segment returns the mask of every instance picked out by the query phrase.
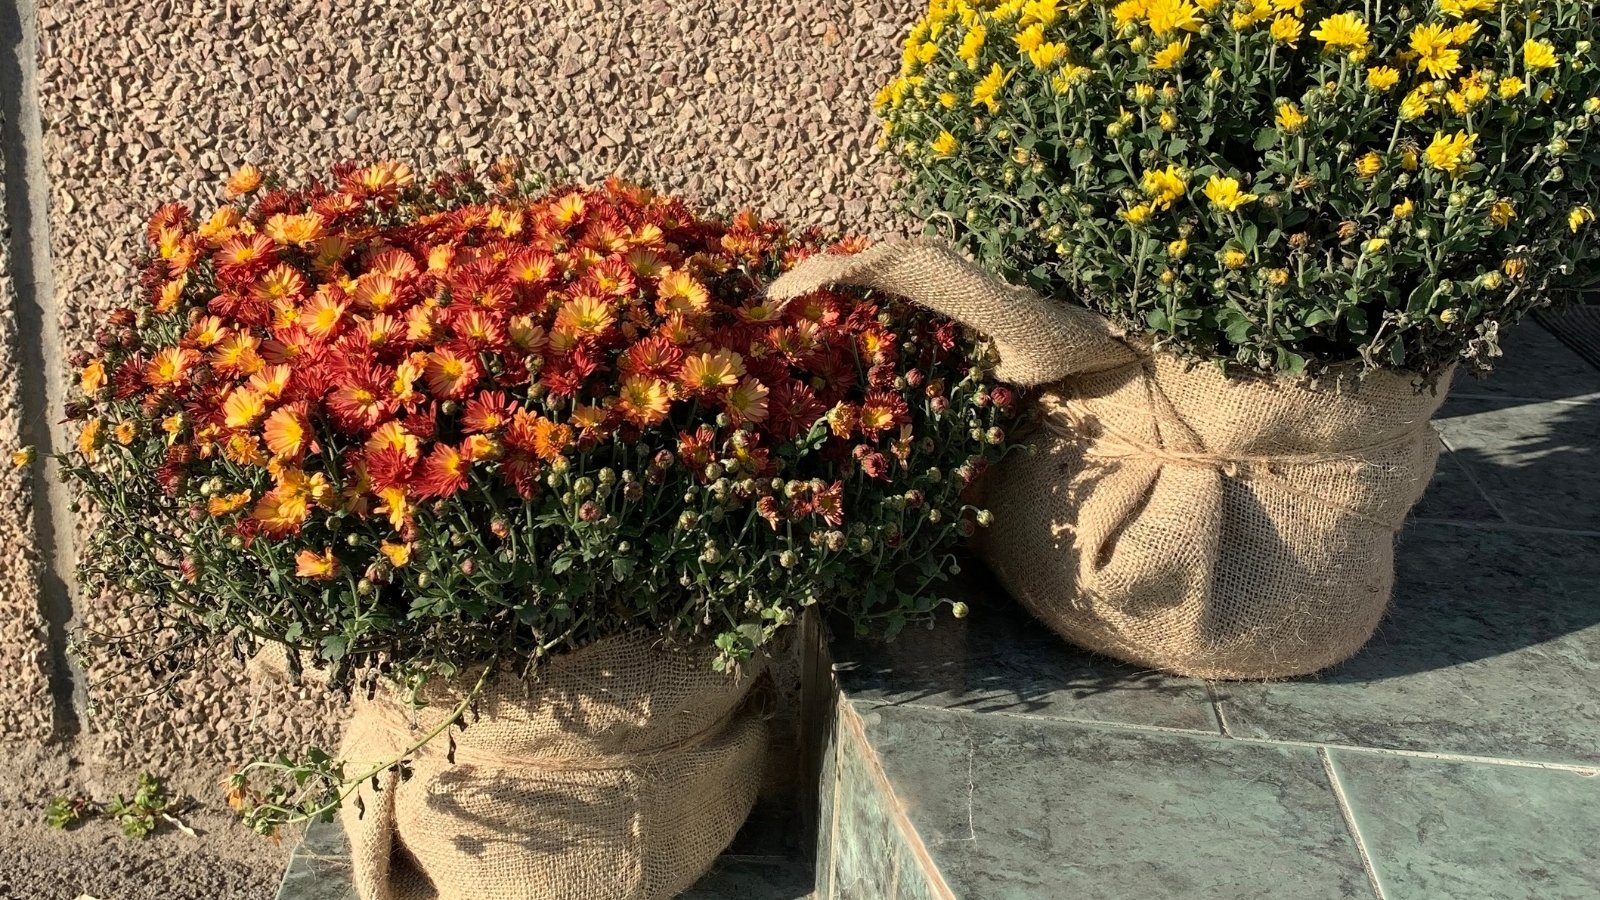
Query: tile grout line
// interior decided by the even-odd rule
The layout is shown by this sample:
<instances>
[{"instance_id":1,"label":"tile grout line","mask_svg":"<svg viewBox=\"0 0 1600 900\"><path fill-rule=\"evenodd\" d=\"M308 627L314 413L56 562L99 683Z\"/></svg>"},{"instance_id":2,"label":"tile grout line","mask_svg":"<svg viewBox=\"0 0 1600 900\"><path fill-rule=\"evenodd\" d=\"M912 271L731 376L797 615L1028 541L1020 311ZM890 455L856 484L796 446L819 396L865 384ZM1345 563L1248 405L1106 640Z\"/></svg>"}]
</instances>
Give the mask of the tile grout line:
<instances>
[{"instance_id":1,"label":"tile grout line","mask_svg":"<svg viewBox=\"0 0 1600 900\"><path fill-rule=\"evenodd\" d=\"M15 270L18 380L21 441L35 449L40 459L31 467L30 502L38 551L38 607L45 624L54 738L70 739L82 731L86 699L83 671L68 649L69 632L76 618L73 575L75 522L70 510L71 497L49 456L72 445L65 428L56 422L63 405L65 362L50 252L49 185L43 157L43 130L38 102L38 13L36 0L0 0L0 81L15 89L0 92L0 153L5 159L6 201Z\"/></svg>"},{"instance_id":2,"label":"tile grout line","mask_svg":"<svg viewBox=\"0 0 1600 900\"><path fill-rule=\"evenodd\" d=\"M1233 734L1220 735L1213 731L1131 723L1068 719L1005 711L979 711L914 703L878 703L873 708L898 707L975 716L991 715L1037 722L1045 722L1110 730L1163 734L1192 738L1218 738L1231 743L1275 747L1295 747L1315 750L1325 748L1355 753L1389 755L1438 761L1569 772L1587 777L1600 777L1600 764L1590 765L1535 761L1442 752L1385 748L1312 741L1250 737ZM843 697L844 703L858 703Z\"/></svg>"},{"instance_id":3,"label":"tile grout line","mask_svg":"<svg viewBox=\"0 0 1600 900\"><path fill-rule=\"evenodd\" d=\"M1449 452L1452 464L1465 476L1474 489L1496 514L1507 524L1515 524L1511 518L1485 489L1470 468L1461 462L1457 456L1458 451L1442 431L1435 429L1441 444Z\"/></svg>"},{"instance_id":4,"label":"tile grout line","mask_svg":"<svg viewBox=\"0 0 1600 900\"><path fill-rule=\"evenodd\" d=\"M1413 517L1410 523L1434 526L1469 528L1484 530L1494 530L1520 533L1587 538L1600 537L1600 530L1565 529L1546 526L1526 525L1509 521L1499 522L1485 522L1427 517Z\"/></svg>"},{"instance_id":5,"label":"tile grout line","mask_svg":"<svg viewBox=\"0 0 1600 900\"><path fill-rule=\"evenodd\" d=\"M1221 736L1229 738L1233 737L1220 701L1217 696L1213 682L1207 681L1205 685L1207 696Z\"/></svg>"},{"instance_id":6,"label":"tile grout line","mask_svg":"<svg viewBox=\"0 0 1600 900\"><path fill-rule=\"evenodd\" d=\"M1360 831L1351 805L1333 763L1331 756L1326 747L1318 747L1318 754L1346 827L1354 842L1363 867L1377 900L1387 900L1374 863L1363 836Z\"/></svg>"},{"instance_id":7,"label":"tile grout line","mask_svg":"<svg viewBox=\"0 0 1600 900\"><path fill-rule=\"evenodd\" d=\"M1478 401L1502 401L1526 405L1549 404L1572 405L1576 406L1589 405L1600 399L1600 393L1581 394L1566 398L1540 398L1511 395L1501 395L1451 392L1450 399Z\"/></svg>"}]
</instances>

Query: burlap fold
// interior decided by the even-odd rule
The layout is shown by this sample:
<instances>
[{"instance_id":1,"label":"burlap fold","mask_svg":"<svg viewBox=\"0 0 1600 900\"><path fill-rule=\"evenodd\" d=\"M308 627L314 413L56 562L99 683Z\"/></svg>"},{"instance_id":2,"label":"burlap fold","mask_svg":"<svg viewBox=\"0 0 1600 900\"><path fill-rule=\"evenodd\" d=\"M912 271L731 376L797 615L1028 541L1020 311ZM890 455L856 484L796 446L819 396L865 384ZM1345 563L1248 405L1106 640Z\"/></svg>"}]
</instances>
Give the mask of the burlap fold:
<instances>
[{"instance_id":1,"label":"burlap fold","mask_svg":"<svg viewBox=\"0 0 1600 900\"><path fill-rule=\"evenodd\" d=\"M985 482L996 523L981 535L980 551L1010 592L1037 617L1074 643L1129 662L1192 676L1220 679L1276 678L1312 672L1348 658L1368 640L1385 612L1392 586L1394 537L1431 478L1440 444L1428 422L1444 398L1401 373L1375 372L1361 378L1227 377L1214 366L1195 365L1119 337L1106 320L1092 312L998 281L941 244L921 241L880 245L860 255L809 258L776 282L769 294L783 300L834 282L899 294L992 335L1000 348L1002 377L1022 385L1044 385L1036 400L1045 421L1029 455L1013 454Z\"/></svg>"},{"instance_id":2,"label":"burlap fold","mask_svg":"<svg viewBox=\"0 0 1600 900\"><path fill-rule=\"evenodd\" d=\"M712 672L708 651L673 652L634 638L613 638L551 660L532 682L504 674L485 688L465 730L450 730L413 755L405 778L391 770L361 787L340 809L349 839L357 891L366 900L666 900L689 888L708 870L750 813L762 778L766 722L746 701L755 676L729 677ZM419 711L385 694L358 702L340 751L350 775L397 756L444 720L462 695L436 691Z\"/></svg>"}]
</instances>

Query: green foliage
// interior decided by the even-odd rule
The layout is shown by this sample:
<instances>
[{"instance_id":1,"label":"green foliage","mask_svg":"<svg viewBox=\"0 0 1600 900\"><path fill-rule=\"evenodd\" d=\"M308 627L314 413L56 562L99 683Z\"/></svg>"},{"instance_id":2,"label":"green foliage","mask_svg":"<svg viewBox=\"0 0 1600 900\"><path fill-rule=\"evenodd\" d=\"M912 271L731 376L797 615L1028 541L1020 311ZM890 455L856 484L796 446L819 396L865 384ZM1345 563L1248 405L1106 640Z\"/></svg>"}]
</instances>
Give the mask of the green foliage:
<instances>
[{"instance_id":1,"label":"green foliage","mask_svg":"<svg viewBox=\"0 0 1600 900\"><path fill-rule=\"evenodd\" d=\"M168 813L172 801L165 793L158 779L147 773L141 773L138 778L133 796L125 799L120 793L106 808L106 813L114 819L124 834L132 838L146 838L156 830L158 819Z\"/></svg>"},{"instance_id":2,"label":"green foliage","mask_svg":"<svg viewBox=\"0 0 1600 900\"><path fill-rule=\"evenodd\" d=\"M1294 371L1345 362L1433 374L1460 359L1485 368L1498 353L1499 332L1532 308L1593 283L1600 113L1594 5L1576 0L1453 0L1401 3L1241 0L1011 0L1001 3L937 0L909 39L902 74L879 98L890 145L906 165L905 194L912 211L1009 279L1086 304L1155 343L1243 370Z\"/></svg>"}]
</instances>

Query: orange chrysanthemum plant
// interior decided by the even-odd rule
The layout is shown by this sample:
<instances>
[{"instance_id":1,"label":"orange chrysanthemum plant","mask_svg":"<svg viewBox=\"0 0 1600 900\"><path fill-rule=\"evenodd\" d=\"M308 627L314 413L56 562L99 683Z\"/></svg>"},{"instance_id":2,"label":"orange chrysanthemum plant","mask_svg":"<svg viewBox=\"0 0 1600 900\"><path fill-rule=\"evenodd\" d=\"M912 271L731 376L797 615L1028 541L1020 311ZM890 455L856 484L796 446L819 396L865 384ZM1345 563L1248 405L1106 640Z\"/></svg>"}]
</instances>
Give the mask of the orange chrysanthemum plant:
<instances>
[{"instance_id":1,"label":"orange chrysanthemum plant","mask_svg":"<svg viewBox=\"0 0 1600 900\"><path fill-rule=\"evenodd\" d=\"M90 589L129 589L168 627L202 638L173 645L204 654L226 641L240 654L277 641L345 685L380 671L409 684L491 660L531 668L543 656L626 631L715 644L724 668L749 658L804 609L818 603L894 627L935 611L956 540L989 515L966 504L963 489L1005 448L1010 392L989 383L986 352L952 325L895 300L824 291L781 306L763 299L763 285L802 257L830 249L822 239L741 214L730 221L696 215L680 201L623 183L543 190L512 166L420 184L404 164L336 167L331 181L296 190L273 188L251 167L229 179L228 203L202 220L174 203L152 217L137 305L112 312L95 337L98 351L77 360L82 397L67 412L82 424L80 446L62 462L102 516L81 565Z\"/></svg>"}]
</instances>

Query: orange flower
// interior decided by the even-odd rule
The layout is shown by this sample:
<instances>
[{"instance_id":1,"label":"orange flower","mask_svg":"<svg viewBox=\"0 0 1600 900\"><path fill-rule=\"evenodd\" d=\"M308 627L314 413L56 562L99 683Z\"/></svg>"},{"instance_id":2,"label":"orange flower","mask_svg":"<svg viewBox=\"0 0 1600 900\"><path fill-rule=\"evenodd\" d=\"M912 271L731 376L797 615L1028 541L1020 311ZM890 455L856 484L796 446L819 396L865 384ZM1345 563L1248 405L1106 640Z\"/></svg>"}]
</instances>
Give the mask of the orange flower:
<instances>
[{"instance_id":1,"label":"orange flower","mask_svg":"<svg viewBox=\"0 0 1600 900\"><path fill-rule=\"evenodd\" d=\"M225 187L225 195L229 200L251 194L259 188L262 182L262 172L255 164L246 163L233 172L227 179Z\"/></svg>"},{"instance_id":2,"label":"orange flower","mask_svg":"<svg viewBox=\"0 0 1600 900\"><path fill-rule=\"evenodd\" d=\"M768 403L769 389L759 381L753 378L745 378L730 391L725 401L725 408L735 425L747 422L758 423L766 419L768 412Z\"/></svg>"},{"instance_id":3,"label":"orange flower","mask_svg":"<svg viewBox=\"0 0 1600 900\"><path fill-rule=\"evenodd\" d=\"M670 406L670 398L667 384L659 379L634 377L623 382L617 407L626 419L642 428L652 426L666 419Z\"/></svg>"},{"instance_id":4,"label":"orange flower","mask_svg":"<svg viewBox=\"0 0 1600 900\"><path fill-rule=\"evenodd\" d=\"M547 419L539 418L534 426L532 451L543 461L552 462L562 457L567 447L572 442L572 430L565 425L559 425Z\"/></svg>"},{"instance_id":5,"label":"orange flower","mask_svg":"<svg viewBox=\"0 0 1600 900\"><path fill-rule=\"evenodd\" d=\"M325 340L334 335L340 329L347 307L346 303L336 297L330 287L325 285L318 290L316 294L302 309L300 324L314 338Z\"/></svg>"},{"instance_id":6,"label":"orange flower","mask_svg":"<svg viewBox=\"0 0 1600 900\"><path fill-rule=\"evenodd\" d=\"M265 412L264 398L257 392L248 388L237 388L229 392L223 405L225 425L229 428L239 429L246 428L255 423Z\"/></svg>"},{"instance_id":7,"label":"orange flower","mask_svg":"<svg viewBox=\"0 0 1600 900\"><path fill-rule=\"evenodd\" d=\"M577 193L569 193L557 201L552 212L555 221L562 226L569 226L582 220L586 209L586 203L583 197Z\"/></svg>"},{"instance_id":8,"label":"orange flower","mask_svg":"<svg viewBox=\"0 0 1600 900\"><path fill-rule=\"evenodd\" d=\"M204 223L197 229L197 236L212 246L217 246L236 235L242 218L236 207L226 206L220 208Z\"/></svg>"},{"instance_id":9,"label":"orange flower","mask_svg":"<svg viewBox=\"0 0 1600 900\"><path fill-rule=\"evenodd\" d=\"M207 512L213 517L221 517L241 509L251 501L251 492L247 490L231 494L212 496L207 502Z\"/></svg>"},{"instance_id":10,"label":"orange flower","mask_svg":"<svg viewBox=\"0 0 1600 900\"><path fill-rule=\"evenodd\" d=\"M242 268L266 262L274 258L274 244L268 237L259 234L232 238L223 245L215 258L219 266L225 268Z\"/></svg>"},{"instance_id":11,"label":"orange flower","mask_svg":"<svg viewBox=\"0 0 1600 900\"><path fill-rule=\"evenodd\" d=\"M145 381L153 387L164 387L178 384L184 381L190 369L200 361L199 353L185 348L170 347L159 351L145 369Z\"/></svg>"},{"instance_id":12,"label":"orange flower","mask_svg":"<svg viewBox=\"0 0 1600 900\"><path fill-rule=\"evenodd\" d=\"M307 496L301 491L287 491L281 488L275 488L261 497L250 514L267 534L280 537L297 531L309 517L310 509Z\"/></svg>"},{"instance_id":13,"label":"orange flower","mask_svg":"<svg viewBox=\"0 0 1600 900\"><path fill-rule=\"evenodd\" d=\"M263 438L269 451L278 459L297 459L313 447L311 428L303 405L297 404L276 409L267 419L263 431Z\"/></svg>"},{"instance_id":14,"label":"orange flower","mask_svg":"<svg viewBox=\"0 0 1600 900\"><path fill-rule=\"evenodd\" d=\"M210 355L210 361L213 368L220 373L226 375L250 375L260 370L264 363L258 351L261 340L248 332L236 331L229 335L219 343Z\"/></svg>"},{"instance_id":15,"label":"orange flower","mask_svg":"<svg viewBox=\"0 0 1600 900\"><path fill-rule=\"evenodd\" d=\"M170 313L176 309L188 284L188 275L183 275L163 285L163 286L154 306L156 312L162 314Z\"/></svg>"},{"instance_id":16,"label":"orange flower","mask_svg":"<svg viewBox=\"0 0 1600 900\"><path fill-rule=\"evenodd\" d=\"M658 298L657 311L663 314L672 312L697 313L705 311L709 306L710 299L708 289L685 271L673 271L662 277L658 283Z\"/></svg>"},{"instance_id":17,"label":"orange flower","mask_svg":"<svg viewBox=\"0 0 1600 900\"><path fill-rule=\"evenodd\" d=\"M393 276L369 272L361 277L353 298L357 307L364 310L381 311L391 308L399 302L401 283Z\"/></svg>"},{"instance_id":18,"label":"orange flower","mask_svg":"<svg viewBox=\"0 0 1600 900\"><path fill-rule=\"evenodd\" d=\"M471 464L471 458L452 445L440 443L435 445L423 463L420 475L417 481L417 494L422 497L448 498L466 487L468 483L467 473Z\"/></svg>"},{"instance_id":19,"label":"orange flower","mask_svg":"<svg viewBox=\"0 0 1600 900\"><path fill-rule=\"evenodd\" d=\"M407 565L412 553L412 543L393 543L385 541L380 544L379 550L394 568L401 568Z\"/></svg>"},{"instance_id":20,"label":"orange flower","mask_svg":"<svg viewBox=\"0 0 1600 900\"><path fill-rule=\"evenodd\" d=\"M597 336L605 332L615 321L615 311L611 302L605 299L587 296L580 296L567 301L558 311L555 321L555 328L579 336Z\"/></svg>"},{"instance_id":21,"label":"orange flower","mask_svg":"<svg viewBox=\"0 0 1600 900\"><path fill-rule=\"evenodd\" d=\"M102 435L103 421L97 418L87 421L79 435L78 446L81 453L91 461L97 460Z\"/></svg>"},{"instance_id":22,"label":"orange flower","mask_svg":"<svg viewBox=\"0 0 1600 900\"><path fill-rule=\"evenodd\" d=\"M309 549L303 549L296 555L296 576L318 580L331 580L338 575L340 568L339 561L333 556L331 548L326 548L319 554Z\"/></svg>"},{"instance_id":23,"label":"orange flower","mask_svg":"<svg viewBox=\"0 0 1600 900\"><path fill-rule=\"evenodd\" d=\"M208 315L196 320L185 335L183 342L201 349L209 349L227 336L229 329L218 316Z\"/></svg>"},{"instance_id":24,"label":"orange flower","mask_svg":"<svg viewBox=\"0 0 1600 900\"><path fill-rule=\"evenodd\" d=\"M477 362L448 348L429 353L424 369L424 375L432 392L441 399L458 399L466 394L476 383L481 374Z\"/></svg>"},{"instance_id":25,"label":"orange flower","mask_svg":"<svg viewBox=\"0 0 1600 900\"><path fill-rule=\"evenodd\" d=\"M296 215L278 213L267 220L264 230L266 234L280 245L304 247L318 241L322 236L327 223L323 216L315 212Z\"/></svg>"},{"instance_id":26,"label":"orange flower","mask_svg":"<svg viewBox=\"0 0 1600 900\"><path fill-rule=\"evenodd\" d=\"M250 377L247 386L269 400L276 400L284 391L292 375L292 369L287 365L280 364L260 368Z\"/></svg>"},{"instance_id":27,"label":"orange flower","mask_svg":"<svg viewBox=\"0 0 1600 900\"><path fill-rule=\"evenodd\" d=\"M680 382L689 394L698 394L736 385L744 373L742 358L738 353L725 349L710 353L703 353L686 358L680 373Z\"/></svg>"},{"instance_id":28,"label":"orange flower","mask_svg":"<svg viewBox=\"0 0 1600 900\"><path fill-rule=\"evenodd\" d=\"M80 372L80 386L84 394L91 396L99 392L106 382L106 373L103 359L94 358Z\"/></svg>"}]
</instances>

